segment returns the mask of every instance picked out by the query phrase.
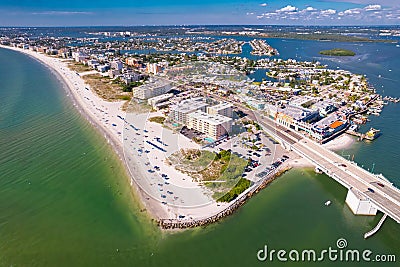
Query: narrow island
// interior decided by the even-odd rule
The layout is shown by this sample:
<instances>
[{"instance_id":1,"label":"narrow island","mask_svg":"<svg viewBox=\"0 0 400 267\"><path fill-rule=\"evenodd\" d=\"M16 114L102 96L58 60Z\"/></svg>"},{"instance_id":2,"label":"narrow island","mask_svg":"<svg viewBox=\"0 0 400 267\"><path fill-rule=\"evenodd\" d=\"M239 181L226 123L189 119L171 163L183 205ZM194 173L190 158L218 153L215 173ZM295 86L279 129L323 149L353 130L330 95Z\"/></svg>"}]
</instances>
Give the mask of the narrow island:
<instances>
[{"instance_id":1,"label":"narrow island","mask_svg":"<svg viewBox=\"0 0 400 267\"><path fill-rule=\"evenodd\" d=\"M355 52L350 50L338 48L334 48L334 49L327 50L323 50L318 53L320 54L330 56L355 56L356 54Z\"/></svg>"},{"instance_id":2,"label":"narrow island","mask_svg":"<svg viewBox=\"0 0 400 267\"><path fill-rule=\"evenodd\" d=\"M56 71L63 79L74 101L88 119L101 131L123 161L130 176L130 184L137 190L145 207L162 229L190 228L211 224L231 214L254 195L291 167L310 166L321 159L317 155L327 155L333 158L325 164L336 164L328 167L342 174L347 173L339 168L352 168L354 178L360 171L349 162L338 164L340 157L328 151L325 142L333 151L352 143L352 137L341 135L345 132L364 139L366 134L358 132L358 124L364 124L368 118L363 113L379 115L384 105L383 99L368 82L366 76L339 69L331 69L317 61L299 61L295 59L261 58L252 60L245 58L223 56L219 53L191 55L182 53L170 54L128 54L120 52L126 43L116 42L111 52L107 44L97 44L98 54L92 54L93 46L71 47L68 40L56 47L50 38L48 47L40 45L45 41L26 43L17 38L9 37L1 42L0 47L22 52L39 60ZM277 50L261 40L253 40L251 44L254 54L264 55ZM255 83L244 74L253 69L262 69L275 80L265 80ZM329 55L356 55L350 50L334 49L320 52ZM202 47L189 40L185 49L193 51ZM165 50L170 42L163 39L158 48ZM141 42L132 46L149 49ZM207 52L215 48L207 42ZM378 179L373 175L369 175L367 179ZM235 47L240 43L228 42ZM371 139L376 138L374 130Z\"/></svg>"}]
</instances>

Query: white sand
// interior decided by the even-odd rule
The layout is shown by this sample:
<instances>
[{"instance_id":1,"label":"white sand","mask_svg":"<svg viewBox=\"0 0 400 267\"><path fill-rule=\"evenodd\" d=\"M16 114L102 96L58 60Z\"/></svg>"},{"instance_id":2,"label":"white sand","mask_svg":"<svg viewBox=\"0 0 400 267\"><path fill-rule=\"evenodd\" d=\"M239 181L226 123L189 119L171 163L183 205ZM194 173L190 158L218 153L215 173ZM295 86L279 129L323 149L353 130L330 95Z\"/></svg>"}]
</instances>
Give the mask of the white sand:
<instances>
[{"instance_id":1,"label":"white sand","mask_svg":"<svg viewBox=\"0 0 400 267\"><path fill-rule=\"evenodd\" d=\"M329 149L330 150L337 151L343 149L348 149L355 141L356 140L352 137L346 134L342 134L342 135L322 145L324 146L324 147Z\"/></svg>"}]
</instances>

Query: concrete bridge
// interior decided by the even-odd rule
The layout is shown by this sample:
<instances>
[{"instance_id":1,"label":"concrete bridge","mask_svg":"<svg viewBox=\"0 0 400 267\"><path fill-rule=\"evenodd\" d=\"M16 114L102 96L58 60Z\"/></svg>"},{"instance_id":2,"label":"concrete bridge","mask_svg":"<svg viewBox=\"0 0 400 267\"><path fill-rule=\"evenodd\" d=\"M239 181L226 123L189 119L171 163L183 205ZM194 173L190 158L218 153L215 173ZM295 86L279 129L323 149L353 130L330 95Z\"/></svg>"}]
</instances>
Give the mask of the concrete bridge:
<instances>
[{"instance_id":1,"label":"concrete bridge","mask_svg":"<svg viewBox=\"0 0 400 267\"><path fill-rule=\"evenodd\" d=\"M312 162L317 168L347 188L348 192L346 202L354 214L367 215L376 215L378 210L400 223L400 190L394 186L388 181L363 169L354 162L347 160L310 139L292 130L277 124L276 122L269 118L262 116L256 119L266 132L282 144L286 148L293 151Z\"/></svg>"}]
</instances>

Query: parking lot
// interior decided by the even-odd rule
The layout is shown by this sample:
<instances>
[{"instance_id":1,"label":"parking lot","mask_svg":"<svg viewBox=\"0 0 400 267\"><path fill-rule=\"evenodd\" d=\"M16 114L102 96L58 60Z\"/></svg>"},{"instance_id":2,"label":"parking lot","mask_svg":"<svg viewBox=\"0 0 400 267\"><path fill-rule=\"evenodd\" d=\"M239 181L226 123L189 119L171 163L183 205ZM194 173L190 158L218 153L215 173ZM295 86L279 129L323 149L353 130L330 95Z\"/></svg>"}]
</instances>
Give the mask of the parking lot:
<instances>
[{"instance_id":1,"label":"parking lot","mask_svg":"<svg viewBox=\"0 0 400 267\"><path fill-rule=\"evenodd\" d=\"M216 152L223 150L230 150L234 154L240 157L252 161L249 165L245 170L243 176L251 181L255 182L263 178L258 175L257 174L269 169L271 169L272 165L278 160L282 158L286 151L278 144L272 140L267 136L263 134L260 135L260 140L254 143L261 147L256 150L252 149L248 147L243 144L243 139L244 134L239 134L239 135L226 138L218 142L214 142L214 146L210 146L204 149L211 151Z\"/></svg>"}]
</instances>

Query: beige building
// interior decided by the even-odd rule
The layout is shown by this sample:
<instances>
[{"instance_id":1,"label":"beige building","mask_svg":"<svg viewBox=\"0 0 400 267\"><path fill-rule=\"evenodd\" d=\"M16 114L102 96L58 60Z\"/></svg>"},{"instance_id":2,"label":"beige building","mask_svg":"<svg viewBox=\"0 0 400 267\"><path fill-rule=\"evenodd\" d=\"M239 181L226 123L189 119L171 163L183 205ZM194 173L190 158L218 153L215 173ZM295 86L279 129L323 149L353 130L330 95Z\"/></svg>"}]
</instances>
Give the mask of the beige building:
<instances>
[{"instance_id":1,"label":"beige building","mask_svg":"<svg viewBox=\"0 0 400 267\"><path fill-rule=\"evenodd\" d=\"M133 89L133 97L140 99L147 99L164 94L171 90L171 86L170 82L160 79L156 79L158 80L152 80L145 84L141 86L137 87Z\"/></svg>"},{"instance_id":2,"label":"beige building","mask_svg":"<svg viewBox=\"0 0 400 267\"><path fill-rule=\"evenodd\" d=\"M232 104L225 102L224 102L217 105L211 107L207 107L207 113L210 114L217 114L222 115L227 117L232 118L233 112L233 108Z\"/></svg>"},{"instance_id":3,"label":"beige building","mask_svg":"<svg viewBox=\"0 0 400 267\"><path fill-rule=\"evenodd\" d=\"M186 125L188 124L188 116L189 114L198 110L205 112L208 105L208 104L204 102L202 97L197 97L199 98L194 98L185 100L171 107L171 111L170 115L173 120L179 123Z\"/></svg>"},{"instance_id":4,"label":"beige building","mask_svg":"<svg viewBox=\"0 0 400 267\"><path fill-rule=\"evenodd\" d=\"M172 93L166 93L168 94L164 94L151 98L150 98L147 100L149 105L150 105L154 108L157 108L157 105L161 103L168 102L169 104L168 100L174 96Z\"/></svg>"},{"instance_id":5,"label":"beige building","mask_svg":"<svg viewBox=\"0 0 400 267\"><path fill-rule=\"evenodd\" d=\"M219 139L225 135L231 132L232 126L232 119L218 114L209 114L199 110L193 112L188 115L188 121L187 128L194 129L198 131L203 133L209 137L215 140Z\"/></svg>"}]
</instances>

